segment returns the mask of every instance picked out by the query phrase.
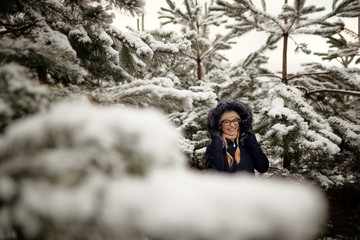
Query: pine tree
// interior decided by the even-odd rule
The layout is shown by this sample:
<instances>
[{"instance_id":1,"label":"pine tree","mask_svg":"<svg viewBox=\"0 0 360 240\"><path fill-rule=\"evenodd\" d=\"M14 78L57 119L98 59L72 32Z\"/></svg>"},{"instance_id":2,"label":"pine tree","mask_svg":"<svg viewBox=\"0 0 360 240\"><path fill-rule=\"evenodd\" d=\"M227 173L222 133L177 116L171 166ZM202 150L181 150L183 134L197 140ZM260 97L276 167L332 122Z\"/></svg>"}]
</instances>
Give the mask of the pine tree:
<instances>
[{"instance_id":1,"label":"pine tree","mask_svg":"<svg viewBox=\"0 0 360 240\"><path fill-rule=\"evenodd\" d=\"M0 133L2 133L6 126L14 120L22 117L25 115L29 115L39 111L44 110L52 99L49 95L49 90L46 86L42 86L37 83L30 80L32 74L26 68L14 63L10 63L0 67Z\"/></svg>"},{"instance_id":2,"label":"pine tree","mask_svg":"<svg viewBox=\"0 0 360 240\"><path fill-rule=\"evenodd\" d=\"M125 69L114 66L119 58L119 51L123 50L120 56L124 56L129 49L129 45L120 43L124 38L119 33L114 35L112 40L109 35L111 30L110 25L114 16L108 12L113 7L119 7L134 13L140 12L143 5L142 1L135 0L131 1L108 1L106 6L102 6L98 1L22 1L3 1L4 7L1 12L1 26L3 30L0 32L1 40L1 62L16 61L36 72L41 83L52 81L64 83L78 83L85 80L94 83L101 77L107 76L113 80L119 81L127 76Z\"/></svg>"},{"instance_id":3,"label":"pine tree","mask_svg":"<svg viewBox=\"0 0 360 240\"><path fill-rule=\"evenodd\" d=\"M299 34L308 34L331 38L345 28L341 20L331 21L337 17L360 16L359 3L355 1L334 1L333 8L328 12L319 16L326 9L306 4L306 0L294 1L292 5L286 1L279 16L275 16L267 12L265 1L262 1L262 9L255 6L251 1L243 0L232 3L226 1L218 0L216 10L223 12L235 20L234 26L251 28L262 31L279 40L283 39L282 76L268 75L261 77L274 84L266 86L270 88L269 93L257 105L260 112L255 116L256 122L255 130L260 133L264 147L277 163L273 165L290 169L294 172L306 172L310 169L316 173L306 174L308 176L320 173L331 175L344 174L344 172L335 171L334 164L340 156L339 152L346 149L339 137L345 137L345 129L355 132L359 123L353 117L357 108L350 106L357 103L360 90L358 82L358 69L329 68L316 64L311 65L302 72L295 74L288 74L287 62L288 40ZM310 53L309 49L304 44L296 43L299 50ZM356 54L357 49L352 44L352 49L347 51L347 55ZM357 141L357 138L350 139L347 137L345 142L350 142L353 147ZM339 129L340 121L349 123L343 129ZM352 147L353 153L356 155L358 151ZM347 160L353 159L349 154ZM343 97L344 93L351 97ZM260 79L261 74L256 77ZM327 171L333 170L331 174Z\"/></svg>"},{"instance_id":4,"label":"pine tree","mask_svg":"<svg viewBox=\"0 0 360 240\"><path fill-rule=\"evenodd\" d=\"M256 30L265 32L283 38L283 51L282 82L286 84L288 79L287 58L288 44L289 36L292 37L298 34L305 34L316 35L325 37L330 36L341 31L344 26L342 22L330 22L331 18L347 10L343 10L349 5L351 1L343 1L330 12L322 16L310 18L308 17L325 10L325 8L316 7L315 5L305 6L306 0L294 1L293 5L289 5L286 0L282 9L282 13L277 16L273 16L266 11L266 5L264 0L263 3L263 10L256 7L251 1L246 0L238 1L235 5L221 0L216 1L221 6L216 9L225 13L228 15L235 18L236 22L235 26L250 26ZM296 43L299 49L307 53L306 45L302 44ZM238 11L238 14L234 15L234 11Z\"/></svg>"},{"instance_id":5,"label":"pine tree","mask_svg":"<svg viewBox=\"0 0 360 240\"><path fill-rule=\"evenodd\" d=\"M324 217L326 208L319 190L305 185L251 178L241 175L232 179L224 175L205 174L187 169L184 156L177 146L177 132L164 116L153 110L142 110L120 106L101 106L81 101L71 101L57 104L45 113L30 117L7 128L6 132L0 139L0 236L4 239L45 239L49 240L64 239L74 240L81 239L95 240L100 239L132 239L136 240L151 239L265 239L293 240L311 239L318 231ZM217 207L223 202L235 201L240 206L225 205L225 209ZM300 196L303 200L298 202Z\"/></svg>"},{"instance_id":6,"label":"pine tree","mask_svg":"<svg viewBox=\"0 0 360 240\"><path fill-rule=\"evenodd\" d=\"M195 31L184 32L180 35L164 31L147 32L139 29L128 33L111 26L112 17L103 1L19 1L1 1L7 7L1 8L0 75L1 94L0 107L1 128L6 128L5 134L0 136L0 160L2 165L0 177L0 235L20 239L57 239L63 237L70 239L88 238L93 239L144 238L143 231L155 238L172 238L174 233L179 239L206 238L215 236L197 227L205 212L200 210L199 214L191 212L194 231L181 231L189 228L188 215L180 225L177 220L170 231L161 224L168 220L169 213L160 212L159 219L152 219L154 203L163 203L173 209L174 197L159 186L167 186L180 196L188 196L192 193L204 193L197 196L197 206L202 206L204 196L210 196L211 210L218 211L218 188L209 193L205 186L219 183L220 178L201 176L186 173L178 170L167 173L163 169L172 169L186 162L177 148L176 137L178 137L193 166L203 168L201 159L207 142L205 124L207 113L216 103L217 96L252 97L244 89L254 89L255 75L269 73L260 67L267 59L261 54L276 41L276 37L270 36L267 45L247 58L242 65L232 68L229 74L223 74L229 69L219 65L223 58L217 51L229 47L227 36L218 38L212 42ZM281 101L288 98L287 92L298 99L301 94L295 87L279 85L287 90L274 88L269 96L273 104L285 110L295 108L305 116L301 119L287 119L281 127L285 126L290 131L300 125L299 131L308 142L304 146L317 145L313 138L321 138L322 147L336 152L339 138L331 132L324 118L316 113L305 111L312 106L304 102ZM279 214L280 221L268 220L269 225L265 227L263 220L248 221L247 217L245 223L261 222L261 226L271 230L271 234L251 229L245 237L258 238L279 238L295 235L299 238L312 236L323 215L322 197L319 205L309 204L314 200L309 194L304 197L304 210L313 209L312 216L299 224L288 224L287 215L299 219L298 209L290 205L289 210L297 209L291 214ZM48 102L66 95L84 95L101 104L125 104L143 108L155 107L162 110L185 136L178 136L164 119L158 122L157 115L117 106L111 107L69 103L50 106ZM110 6L123 8L133 14L141 13L142 1L120 1L110 0L105 2ZM213 217L211 224L218 239L224 236L223 223L217 224L221 218ZM244 231L237 226L226 232L230 238L242 238ZM186 1L188 13L198 17L199 10L195 2ZM355 124L339 130L351 137L359 131ZM242 192L235 199L232 191L224 191L227 197L221 196L223 201L244 199ZM47 111L41 114L9 124L14 119L37 111ZM273 120L284 116L264 107L262 114L272 114ZM298 162L304 166L308 156L304 150ZM224 177L223 186L240 188L232 184L230 179ZM286 154L291 155L296 145L284 146ZM292 203L299 207L298 203L292 199L281 198L281 203ZM245 202L253 203L258 208L256 199L264 199L261 195ZM184 219L181 211L176 211L174 220ZM136 220L139 216L148 219L148 225ZM308 154L324 153L318 147ZM239 91L237 83L249 83ZM227 226L232 226L234 218L227 218ZM339 118L333 118L334 125L342 123ZM321 133L306 130L324 128ZM220 84L210 82L220 76ZM239 29L238 33L246 32L252 28ZM274 189L267 185L259 184L264 189ZM278 134L273 131L269 133L269 138ZM271 204L265 208L273 212ZM195 42L204 44L201 49ZM178 189L187 190L184 195ZM195 185L189 187L188 180ZM287 192L293 189L286 186ZM236 218L240 215L232 212ZM190 57L185 54L190 50ZM143 200L150 196L150 201Z\"/></svg>"},{"instance_id":7,"label":"pine tree","mask_svg":"<svg viewBox=\"0 0 360 240\"><path fill-rule=\"evenodd\" d=\"M350 32L352 36L356 35L355 40L356 38L357 42L348 42L345 37L341 34L338 34L338 37L333 36L327 37L327 42L329 45L329 50L327 53L323 53L315 52L315 55L322 56L322 59L330 61L335 60L339 62L344 68L348 68L351 63L355 62L357 65L360 61L358 55L358 51L360 47L360 43L358 38L356 34L351 31L352 32Z\"/></svg>"},{"instance_id":8,"label":"pine tree","mask_svg":"<svg viewBox=\"0 0 360 240\"><path fill-rule=\"evenodd\" d=\"M104 82L118 82L131 81L132 77L145 77L146 62L150 62L157 53L173 53L167 45L151 38L147 41L147 36L138 32L125 32L112 25L114 16L110 11L115 7L126 10L132 14L140 14L144 5L143 1L138 0L126 1L107 1L101 2L95 1L48 1L43 3L38 1L29 2L19 1L5 1L1 13L1 26L3 30L0 32L1 42L1 63L15 61L37 73L40 82L47 83L77 84L84 83L99 87ZM158 48L163 44L164 48ZM148 42L151 46L144 42Z\"/></svg>"},{"instance_id":9,"label":"pine tree","mask_svg":"<svg viewBox=\"0 0 360 240\"><path fill-rule=\"evenodd\" d=\"M214 4L214 1L206 2L202 7L197 1L191 0L184 0L185 9L182 9L176 6L175 2L171 0L167 0L168 8L161 8L159 16L162 26L169 25L167 24L179 25L184 38L187 38L191 43L191 53L184 56L186 61L180 66L173 66L174 71L184 74L190 82L191 85L196 85L197 81L203 79L205 74L220 65L223 60L227 59L218 51L222 50L229 49L233 43L231 40L235 35L233 31L231 30L224 34L213 34L218 26L227 21L218 14L215 14L211 9Z\"/></svg>"},{"instance_id":10,"label":"pine tree","mask_svg":"<svg viewBox=\"0 0 360 240\"><path fill-rule=\"evenodd\" d=\"M129 33L122 32L111 25L113 16L110 11L112 7L119 7L133 14L140 13L144 3L138 0L128 1L106 1L104 6L97 1L6 1L1 1L0 22L0 64L2 68L2 76L1 80L5 87L1 91L1 99L7 110L7 120L1 119L1 126L5 127L10 121L45 108L47 104L39 104L40 98L45 102L54 101L69 94L79 86L86 89L97 86L102 82L112 82L128 80L137 73L133 69L140 71L142 66L139 61L135 62L136 54L140 57L147 58L151 57L152 52L150 48L137 37ZM37 86L41 89L49 87L47 94L33 95ZM24 106L23 94L32 96ZM18 90L12 89L11 86L17 86ZM34 85L30 90L29 85ZM20 78L10 76L22 76ZM11 117L8 112L12 112Z\"/></svg>"},{"instance_id":11,"label":"pine tree","mask_svg":"<svg viewBox=\"0 0 360 240\"><path fill-rule=\"evenodd\" d=\"M226 60L220 53L220 50L229 49L231 44L231 38L234 37L232 30L225 34L213 34L213 28L217 27L225 21L217 14L213 14L209 9L215 2L205 3L203 7L195 1L191 0L184 0L185 9L178 8L174 1L167 0L168 8L161 8L159 14L159 18L162 22L162 26L171 25L181 28L179 33L172 30L156 30L149 32L157 39L165 39L165 41L173 43L179 51L170 55L161 55L150 63L148 73L157 83L159 77L164 78L168 78L176 92L175 96L173 93L161 95L161 99L167 98L172 107L161 108L167 113L171 121L177 125L179 131L183 132L184 137L180 139L182 148L189 158L189 165L200 169L204 168L204 151L208 141L206 127L207 112L215 105L217 96L208 84L202 84L208 79L206 75L212 71L221 68ZM177 95L178 100L173 98Z\"/></svg>"},{"instance_id":12,"label":"pine tree","mask_svg":"<svg viewBox=\"0 0 360 240\"><path fill-rule=\"evenodd\" d=\"M35 86L42 84L44 88L48 87L48 94L43 95L43 100L49 103L63 98L67 96L84 95L99 103L112 103L109 101L138 104L144 100L136 96L130 101L131 95L126 91L120 94L128 98L115 98L110 94L115 89L126 89L131 81L139 83L139 79L162 77L156 74L149 74L160 68L161 62L167 62L170 57L178 53L185 52L189 49L188 41L180 39L170 39L165 43L162 38L156 38L154 34L134 30L126 32L112 25L113 17L111 10L115 7L125 10L133 15L141 13L144 2L139 0L127 1L113 1L101 2L95 1L27 1L3 1L0 16L1 21L0 38L0 62L2 66L13 62L25 68L18 68L13 64L3 68L3 84L8 85L7 80L14 84L23 84L26 92L25 82L15 79L8 80L6 70L10 76L16 71L29 72L25 78ZM45 104L40 104L34 100L26 106L34 106L28 109L20 108L21 104L20 90L15 92L5 86L1 91L1 98L4 105L1 120L1 128L5 127L12 119L20 118L24 115L46 108ZM173 90L168 86L158 92L148 93L160 99L166 90ZM153 106L161 107L161 101L164 103L164 110L168 112L165 99L156 102L147 101ZM155 81L150 80L146 82L158 86ZM10 99L10 95L18 96ZM175 97L174 103L178 101Z\"/></svg>"}]
</instances>

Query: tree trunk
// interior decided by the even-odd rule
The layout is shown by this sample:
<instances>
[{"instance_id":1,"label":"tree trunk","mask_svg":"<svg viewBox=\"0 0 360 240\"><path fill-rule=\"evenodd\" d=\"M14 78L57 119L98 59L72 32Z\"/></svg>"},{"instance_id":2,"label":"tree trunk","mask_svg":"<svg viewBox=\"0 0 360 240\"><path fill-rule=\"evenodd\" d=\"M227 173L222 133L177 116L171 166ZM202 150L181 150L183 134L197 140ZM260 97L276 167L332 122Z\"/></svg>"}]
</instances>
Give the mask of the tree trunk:
<instances>
[{"instance_id":1,"label":"tree trunk","mask_svg":"<svg viewBox=\"0 0 360 240\"><path fill-rule=\"evenodd\" d=\"M282 72L282 82L287 85L288 84L287 67L287 56L288 38L288 32L284 32L283 35L283 53ZM289 159L287 155L286 153L283 159L283 167L284 169L288 169L290 167L291 163L291 159ZM284 23L287 24L287 18L285 18ZM285 4L287 4L287 2L289 1L285 0Z\"/></svg>"},{"instance_id":2,"label":"tree trunk","mask_svg":"<svg viewBox=\"0 0 360 240\"><path fill-rule=\"evenodd\" d=\"M40 83L45 84L47 83L47 71L46 67L42 66L38 66L37 69L38 76Z\"/></svg>"},{"instance_id":3,"label":"tree trunk","mask_svg":"<svg viewBox=\"0 0 360 240\"><path fill-rule=\"evenodd\" d=\"M360 39L360 17L358 17L358 36Z\"/></svg>"},{"instance_id":4,"label":"tree trunk","mask_svg":"<svg viewBox=\"0 0 360 240\"><path fill-rule=\"evenodd\" d=\"M198 53L197 60L197 79L200 80L202 79L202 73L201 64L201 60L199 55Z\"/></svg>"},{"instance_id":5,"label":"tree trunk","mask_svg":"<svg viewBox=\"0 0 360 240\"><path fill-rule=\"evenodd\" d=\"M197 54L196 58L197 66L197 80L201 80L202 78L202 68L201 64L202 60L201 59L201 53L200 55L201 48L199 43L197 39L196 44L197 45L196 48ZM200 26L198 21L196 21L196 24L198 36L200 36ZM198 2L199 1L195 0L195 6L198 6Z\"/></svg>"},{"instance_id":6,"label":"tree trunk","mask_svg":"<svg viewBox=\"0 0 360 240\"><path fill-rule=\"evenodd\" d=\"M282 82L287 85L288 83L287 66L287 57L288 39L288 32L284 32L283 35L283 54L282 71ZM285 25L288 21L286 17L284 20ZM288 2L288 0L285 0L285 4L289 3Z\"/></svg>"},{"instance_id":7,"label":"tree trunk","mask_svg":"<svg viewBox=\"0 0 360 240\"><path fill-rule=\"evenodd\" d=\"M288 83L287 66L287 52L288 38L288 34L286 33L284 33L283 38L284 38L283 45L283 54L282 71L282 82L287 85Z\"/></svg>"},{"instance_id":8,"label":"tree trunk","mask_svg":"<svg viewBox=\"0 0 360 240\"><path fill-rule=\"evenodd\" d=\"M291 159L287 158L289 157L285 155L283 158L283 167L284 169L288 169L290 167L291 163Z\"/></svg>"},{"instance_id":9,"label":"tree trunk","mask_svg":"<svg viewBox=\"0 0 360 240\"><path fill-rule=\"evenodd\" d=\"M200 80L202 79L202 71L201 67L202 69L201 63L202 61L200 52L201 50L200 44L199 43L197 39L196 43L196 47L197 55L196 53L197 70L197 79ZM197 32L198 32L198 36L200 36L200 27L198 22L196 22Z\"/></svg>"}]
</instances>

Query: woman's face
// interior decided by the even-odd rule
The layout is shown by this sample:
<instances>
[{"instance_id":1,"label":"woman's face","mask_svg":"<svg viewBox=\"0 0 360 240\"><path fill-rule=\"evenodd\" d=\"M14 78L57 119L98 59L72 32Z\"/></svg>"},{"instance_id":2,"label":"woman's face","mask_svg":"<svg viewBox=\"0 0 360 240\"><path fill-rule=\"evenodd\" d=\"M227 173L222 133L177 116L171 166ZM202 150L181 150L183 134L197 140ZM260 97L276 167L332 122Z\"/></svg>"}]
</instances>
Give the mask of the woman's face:
<instances>
[{"instance_id":1,"label":"woman's face","mask_svg":"<svg viewBox=\"0 0 360 240\"><path fill-rule=\"evenodd\" d=\"M221 123L221 128L223 133L230 136L236 136L238 132L239 128L239 122L235 120L241 120L236 112L228 112L225 117L222 118Z\"/></svg>"}]
</instances>

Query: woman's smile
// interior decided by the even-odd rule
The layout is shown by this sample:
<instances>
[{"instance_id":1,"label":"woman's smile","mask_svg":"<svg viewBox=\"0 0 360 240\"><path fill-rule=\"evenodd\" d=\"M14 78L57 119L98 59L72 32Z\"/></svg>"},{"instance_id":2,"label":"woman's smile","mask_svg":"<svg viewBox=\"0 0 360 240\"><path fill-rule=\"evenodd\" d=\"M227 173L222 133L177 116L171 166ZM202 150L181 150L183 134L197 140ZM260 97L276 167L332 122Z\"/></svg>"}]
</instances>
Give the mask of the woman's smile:
<instances>
[{"instance_id":1,"label":"woman's smile","mask_svg":"<svg viewBox=\"0 0 360 240\"><path fill-rule=\"evenodd\" d=\"M238 126L234 127L236 126L230 126L228 127L223 127L222 129L224 134L225 133L227 135L232 135L230 136L236 135L238 130Z\"/></svg>"}]
</instances>

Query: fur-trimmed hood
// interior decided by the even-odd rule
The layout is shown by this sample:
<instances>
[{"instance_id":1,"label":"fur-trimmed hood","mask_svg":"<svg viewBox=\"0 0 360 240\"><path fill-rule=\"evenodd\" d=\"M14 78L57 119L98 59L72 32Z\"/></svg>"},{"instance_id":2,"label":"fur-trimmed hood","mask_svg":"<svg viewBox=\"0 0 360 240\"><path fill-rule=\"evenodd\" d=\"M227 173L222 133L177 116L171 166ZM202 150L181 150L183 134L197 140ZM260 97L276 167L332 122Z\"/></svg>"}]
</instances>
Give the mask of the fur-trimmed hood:
<instances>
[{"instance_id":1,"label":"fur-trimmed hood","mask_svg":"<svg viewBox=\"0 0 360 240\"><path fill-rule=\"evenodd\" d=\"M207 128L209 135L209 136L220 135L221 131L220 120L223 113L229 111L236 111L239 115L241 119L240 125L239 125L242 133L248 132L252 132L252 114L250 108L244 104L244 103L237 100L227 99L228 100L223 100L218 103L216 107L210 110L208 117L207 124Z\"/></svg>"}]
</instances>

